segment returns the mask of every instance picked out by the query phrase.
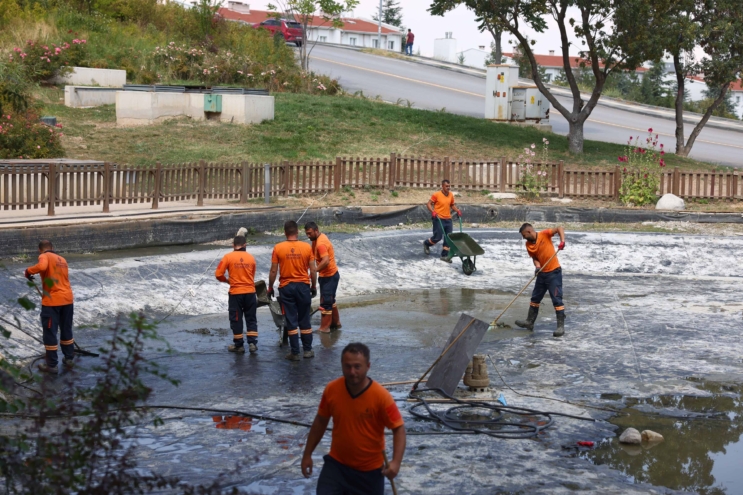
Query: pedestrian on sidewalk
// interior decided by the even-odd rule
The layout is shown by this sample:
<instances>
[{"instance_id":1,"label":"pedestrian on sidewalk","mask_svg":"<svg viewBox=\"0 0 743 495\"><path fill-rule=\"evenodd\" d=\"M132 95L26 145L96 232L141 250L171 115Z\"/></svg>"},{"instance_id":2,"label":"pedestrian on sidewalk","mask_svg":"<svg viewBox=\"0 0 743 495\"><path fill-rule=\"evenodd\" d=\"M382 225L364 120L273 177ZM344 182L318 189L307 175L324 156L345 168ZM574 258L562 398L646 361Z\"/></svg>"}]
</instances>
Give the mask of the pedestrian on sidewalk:
<instances>
[{"instance_id":1,"label":"pedestrian on sidewalk","mask_svg":"<svg viewBox=\"0 0 743 495\"><path fill-rule=\"evenodd\" d=\"M63 364L70 369L74 363L74 342L72 330L73 320L74 298L69 281L68 265L65 259L54 252L52 243L48 240L41 240L38 246L39 255L37 264L25 270L24 276L35 284L34 275L40 274L42 286L42 305L40 318L43 331L43 341L45 349L45 362L38 365L39 371L55 374L59 374L58 361L58 350L57 331L60 330L60 340L63 356Z\"/></svg>"},{"instance_id":2,"label":"pedestrian on sidewalk","mask_svg":"<svg viewBox=\"0 0 743 495\"><path fill-rule=\"evenodd\" d=\"M257 340L258 336L256 310L257 302L254 280L256 269L256 263L254 257L246 251L246 240L244 236L238 234L233 241L233 251L225 255L219 264L215 272L217 280L229 284L228 309L230 324L233 335L233 344L228 346L228 352L245 353L243 334L243 318L245 319L246 335L250 353L257 353ZM226 272L230 278L225 277Z\"/></svg>"},{"instance_id":3,"label":"pedestrian on sidewalk","mask_svg":"<svg viewBox=\"0 0 743 495\"><path fill-rule=\"evenodd\" d=\"M311 300L317 295L316 282L317 275L315 263L310 245L298 240L298 226L296 222L291 220L284 223L284 232L287 240L279 243L274 247L267 291L270 298L274 293L273 285L280 270L279 296L287 327L291 352L284 357L291 361L300 361L300 333L304 358L311 358L315 356L312 347L313 338L310 320Z\"/></svg>"},{"instance_id":4,"label":"pedestrian on sidewalk","mask_svg":"<svg viewBox=\"0 0 743 495\"><path fill-rule=\"evenodd\" d=\"M302 474L308 479L313 473L312 453L320 442L332 417L333 425L330 452L323 457L324 464L319 477L317 488L317 495L354 494L384 495L384 478L394 479L399 472L405 449L406 437L404 422L393 398L385 388L367 376L371 365L369 347L360 343L351 343L343 349L341 359L343 376L329 383L324 390L317 414L310 430L301 463ZM393 431L393 458L387 467L384 462L385 438L385 427Z\"/></svg>"},{"instance_id":5,"label":"pedestrian on sidewalk","mask_svg":"<svg viewBox=\"0 0 743 495\"><path fill-rule=\"evenodd\" d=\"M450 180L444 179L441 184L441 190L434 193L429 200L426 205L432 216L433 233L432 237L424 241L424 252L426 255L430 254L430 248L443 239L445 233L452 234L452 220L451 211L454 210L461 218L462 212L455 204L454 194L450 190ZM450 263L449 248L444 241L440 257L441 260Z\"/></svg>"},{"instance_id":6,"label":"pedestrian on sidewalk","mask_svg":"<svg viewBox=\"0 0 743 495\"><path fill-rule=\"evenodd\" d=\"M519 232L526 241L525 245L529 255L533 260L537 276L531 299L527 320L516 320L515 325L532 331L538 315L540 304L546 292L549 292L556 313L557 325L552 336L559 337L564 334L565 309L563 301L562 272L552 241L554 235L559 234L560 242L557 250L563 250L565 246L565 232L562 226L552 229L546 229L537 233L531 224L525 223L520 227Z\"/></svg>"},{"instance_id":7,"label":"pedestrian on sidewalk","mask_svg":"<svg viewBox=\"0 0 743 495\"><path fill-rule=\"evenodd\" d=\"M405 53L407 55L413 56L413 53L414 35L411 30L409 28L406 36Z\"/></svg>"},{"instance_id":8,"label":"pedestrian on sidewalk","mask_svg":"<svg viewBox=\"0 0 743 495\"><path fill-rule=\"evenodd\" d=\"M336 302L336 294L340 278L335 259L333 246L327 236L319 231L318 225L314 222L307 222L305 226L305 233L312 242L312 249L318 275L320 291L321 324L318 331L322 333L329 333L342 327Z\"/></svg>"}]
</instances>

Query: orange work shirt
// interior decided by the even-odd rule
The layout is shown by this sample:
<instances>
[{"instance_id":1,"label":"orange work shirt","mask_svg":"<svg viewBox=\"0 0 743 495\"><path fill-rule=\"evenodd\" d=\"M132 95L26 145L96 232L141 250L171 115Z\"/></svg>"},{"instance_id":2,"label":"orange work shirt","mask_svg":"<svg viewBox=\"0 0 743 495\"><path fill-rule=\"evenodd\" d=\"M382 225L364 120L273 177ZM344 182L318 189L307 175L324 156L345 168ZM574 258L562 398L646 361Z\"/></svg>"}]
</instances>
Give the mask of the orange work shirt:
<instances>
[{"instance_id":1,"label":"orange work shirt","mask_svg":"<svg viewBox=\"0 0 743 495\"><path fill-rule=\"evenodd\" d=\"M279 289L292 282L296 282L310 284L309 269L313 254L311 246L304 242L297 240L285 241L275 245L272 255L272 263L279 263L280 279Z\"/></svg>"},{"instance_id":2,"label":"orange work shirt","mask_svg":"<svg viewBox=\"0 0 743 495\"><path fill-rule=\"evenodd\" d=\"M325 234L320 234L318 238L311 244L316 262L318 266L324 256L329 256L329 263L322 271L317 274L321 277L330 277L337 273L337 266L335 261L333 245Z\"/></svg>"},{"instance_id":3,"label":"orange work shirt","mask_svg":"<svg viewBox=\"0 0 743 495\"><path fill-rule=\"evenodd\" d=\"M549 272L553 271L561 266L556 255L548 265L545 265L550 258L555 254L555 249L552 241L553 233L553 229L546 229L538 233L536 242L533 244L528 241L525 243L527 251L531 258L539 262L542 267L543 267L542 272Z\"/></svg>"},{"instance_id":4,"label":"orange work shirt","mask_svg":"<svg viewBox=\"0 0 743 495\"><path fill-rule=\"evenodd\" d=\"M217 279L223 282L229 282L230 287L229 294L248 294L256 292L254 282L254 278L256 270L256 263L254 257L244 249L239 249L225 255L219 264L216 270L215 275ZM226 271L229 275L229 280L224 276Z\"/></svg>"},{"instance_id":5,"label":"orange work shirt","mask_svg":"<svg viewBox=\"0 0 743 495\"><path fill-rule=\"evenodd\" d=\"M351 396L346 386L345 378L341 377L329 383L324 390L317 414L325 418L332 417L333 421L331 448L329 454L335 460L354 469L362 471L369 471L381 468L384 462L382 453L385 447L384 428L394 429L403 426L404 422L393 398L383 386L372 380L369 386L356 397Z\"/></svg>"},{"instance_id":6,"label":"orange work shirt","mask_svg":"<svg viewBox=\"0 0 743 495\"><path fill-rule=\"evenodd\" d=\"M451 219L451 209L454 205L455 201L453 193L450 191L448 196L445 196L442 191L437 191L431 196L430 200L434 206L434 210L441 219Z\"/></svg>"},{"instance_id":7,"label":"orange work shirt","mask_svg":"<svg viewBox=\"0 0 743 495\"><path fill-rule=\"evenodd\" d=\"M37 264L28 269L28 273L33 275L40 274L42 282L42 306L61 306L73 304L73 293L69 282L68 273L68 265L65 259L52 251L47 251L39 255Z\"/></svg>"}]
</instances>

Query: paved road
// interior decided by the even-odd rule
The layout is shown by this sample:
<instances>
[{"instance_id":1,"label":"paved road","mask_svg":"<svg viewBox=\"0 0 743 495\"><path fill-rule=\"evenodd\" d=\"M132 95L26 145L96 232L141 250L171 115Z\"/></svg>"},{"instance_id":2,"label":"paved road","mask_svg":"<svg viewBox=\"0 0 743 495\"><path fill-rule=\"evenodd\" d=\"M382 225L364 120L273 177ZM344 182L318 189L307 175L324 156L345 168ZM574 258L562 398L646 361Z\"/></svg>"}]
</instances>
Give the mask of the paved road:
<instances>
[{"instance_id":1,"label":"paved road","mask_svg":"<svg viewBox=\"0 0 743 495\"><path fill-rule=\"evenodd\" d=\"M312 52L311 69L339 79L344 88L351 92L361 91L369 97L379 96L388 101L403 99L413 102L416 108L438 109L445 107L449 112L483 118L484 114L484 94L485 80L479 77L395 59L385 58L351 50L317 45ZM584 129L586 139L624 144L630 135L644 135L650 126L661 135L661 141L667 149L675 149L675 126L672 120L641 115L628 111L601 106L597 106L594 110ZM743 168L743 133L706 127L698 138L691 154L692 158L720 164ZM564 135L568 132L567 121L554 109L551 113L551 122L554 132ZM690 132L692 126L686 123L686 132ZM564 103L568 103L567 98L559 98Z\"/></svg>"}]
</instances>

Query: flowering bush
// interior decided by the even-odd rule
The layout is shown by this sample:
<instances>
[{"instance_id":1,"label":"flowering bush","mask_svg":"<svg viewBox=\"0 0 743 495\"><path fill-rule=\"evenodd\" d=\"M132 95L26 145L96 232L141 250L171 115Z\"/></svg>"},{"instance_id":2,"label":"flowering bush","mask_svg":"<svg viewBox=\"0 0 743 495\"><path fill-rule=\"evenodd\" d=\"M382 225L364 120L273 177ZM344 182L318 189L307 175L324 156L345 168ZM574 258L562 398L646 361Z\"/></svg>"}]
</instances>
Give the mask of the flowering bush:
<instances>
[{"instance_id":1,"label":"flowering bush","mask_svg":"<svg viewBox=\"0 0 743 495\"><path fill-rule=\"evenodd\" d=\"M531 159L537 155L535 143L528 148L524 148L524 152L518 157L518 162L521 166L521 176L518 185L529 197L538 197L540 193L546 190L548 182L548 173L533 164ZM541 163L544 164L548 163L549 147L549 141L543 137L543 144L541 153Z\"/></svg>"},{"instance_id":2,"label":"flowering bush","mask_svg":"<svg viewBox=\"0 0 743 495\"><path fill-rule=\"evenodd\" d=\"M649 128L644 144L640 144L640 136L630 137L627 143L625 155L618 157L618 161L625 164L622 170L622 181L619 193L622 204L640 206L657 202L657 194L660 178L659 169L665 167L663 144L658 145L658 134L653 135L653 129Z\"/></svg>"},{"instance_id":3,"label":"flowering bush","mask_svg":"<svg viewBox=\"0 0 743 495\"><path fill-rule=\"evenodd\" d=\"M32 111L28 112L0 115L0 159L14 159L19 158L28 159L61 157L65 154L60 141L62 135L60 123L54 128L40 122L38 114Z\"/></svg>"},{"instance_id":4,"label":"flowering bush","mask_svg":"<svg viewBox=\"0 0 743 495\"><path fill-rule=\"evenodd\" d=\"M15 47L9 55L9 63L21 65L27 78L32 81L46 81L57 75L63 75L71 70L72 66L78 65L84 58L86 54L87 40L75 38L68 41L64 41L59 44L46 44L40 41L28 40L24 47Z\"/></svg>"}]
</instances>

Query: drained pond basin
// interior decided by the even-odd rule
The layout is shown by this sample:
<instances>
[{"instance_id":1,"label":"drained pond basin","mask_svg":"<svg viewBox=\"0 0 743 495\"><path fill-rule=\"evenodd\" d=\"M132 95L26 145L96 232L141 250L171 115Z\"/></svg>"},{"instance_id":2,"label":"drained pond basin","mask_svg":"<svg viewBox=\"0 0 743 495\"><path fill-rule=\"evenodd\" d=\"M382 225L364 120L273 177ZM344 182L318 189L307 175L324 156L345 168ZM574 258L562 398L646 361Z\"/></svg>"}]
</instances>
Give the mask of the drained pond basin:
<instances>
[{"instance_id":1,"label":"drained pond basin","mask_svg":"<svg viewBox=\"0 0 743 495\"><path fill-rule=\"evenodd\" d=\"M564 273L566 333L561 339L551 337L556 319L548 297L543 303L534 333L515 328L513 321L526 315L530 290L521 295L499 321L504 324L487 332L477 352L489 355L490 398L503 397L509 405L576 416L553 416L554 424L532 439L507 440L481 435L453 434L443 426L412 417L408 385L390 386L411 434L397 485L399 493L674 493L743 494L743 466L741 385L743 381L743 298L743 266L739 262L743 238L660 234L568 233L567 248L559 255ZM140 468L205 483L224 473L226 486L236 486L245 493L313 493L318 474L305 481L298 468L308 428L214 411L237 411L311 423L325 384L340 375L340 349L349 342L360 341L371 347L371 378L383 383L417 379L439 355L462 312L488 322L500 313L534 273L517 232L494 229L473 229L468 232L485 251L471 277L463 274L458 260L448 265L422 253L423 231L389 230L349 234L331 234L341 275L339 299L343 329L328 336L315 334L315 358L297 363L284 362L275 325L266 307L258 310L259 348L257 355L230 355L226 287L214 280L213 271L228 246L181 247L68 256L75 295L76 343L93 350L103 344L117 315L142 310L154 320L172 352L149 348L145 354L181 382L178 387L154 380L152 404L189 407L196 410L158 410L164 425L143 424L132 431ZM29 291L22 278L22 263L9 262L0 285L5 312L16 298ZM660 432L666 440L655 445L620 447L616 437L627 427ZM267 279L272 245L279 237L256 236L248 249L258 260L258 279ZM75 372L81 383L92 381L95 358L82 357ZM37 345L24 335L13 335L18 355L38 353ZM330 444L328 435L313 455L318 467ZM36 329L36 313L25 315L27 328ZM577 446L579 441L596 442L593 448Z\"/></svg>"}]
</instances>

